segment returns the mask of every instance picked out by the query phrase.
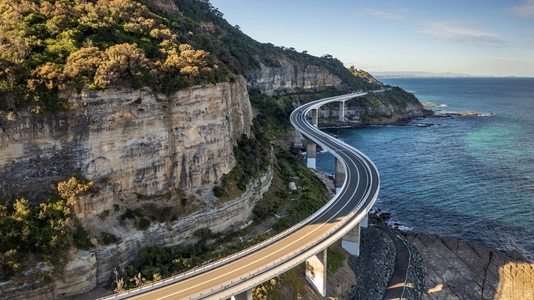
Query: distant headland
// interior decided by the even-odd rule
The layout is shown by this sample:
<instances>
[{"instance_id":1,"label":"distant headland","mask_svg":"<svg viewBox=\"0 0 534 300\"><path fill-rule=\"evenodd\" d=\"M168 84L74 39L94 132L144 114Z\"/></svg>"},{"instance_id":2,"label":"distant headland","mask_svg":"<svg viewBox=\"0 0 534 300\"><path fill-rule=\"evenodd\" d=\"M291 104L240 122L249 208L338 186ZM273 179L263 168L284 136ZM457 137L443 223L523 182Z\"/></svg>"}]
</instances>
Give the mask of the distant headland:
<instances>
[{"instance_id":1,"label":"distant headland","mask_svg":"<svg viewBox=\"0 0 534 300\"><path fill-rule=\"evenodd\" d=\"M472 75L468 74L456 73L449 72L439 73L420 71L382 71L378 72L372 72L373 76L378 79L383 78L487 78L493 78L496 76Z\"/></svg>"}]
</instances>

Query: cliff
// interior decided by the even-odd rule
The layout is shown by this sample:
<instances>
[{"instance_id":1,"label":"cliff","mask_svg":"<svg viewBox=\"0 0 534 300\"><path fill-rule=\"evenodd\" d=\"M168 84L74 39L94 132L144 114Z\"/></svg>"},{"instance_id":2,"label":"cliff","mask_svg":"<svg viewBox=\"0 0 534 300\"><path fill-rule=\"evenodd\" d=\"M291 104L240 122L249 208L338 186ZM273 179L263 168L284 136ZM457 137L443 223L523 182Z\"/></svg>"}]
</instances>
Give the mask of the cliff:
<instances>
[{"instance_id":1,"label":"cliff","mask_svg":"<svg viewBox=\"0 0 534 300\"><path fill-rule=\"evenodd\" d=\"M56 184L75 174L95 182L92 191L76 200L73 212L90 234L94 247L89 251L65 247L65 266L54 266L62 272L49 273L54 268L41 262L17 278L0 284L0 298L21 299L48 299L78 294L109 283L115 267L126 264L134 258L141 247L195 243L194 231L208 227L214 232L231 230L247 222L256 203L269 188L273 174L272 167L249 185L242 195L230 201L220 201L211 190L237 164L232 149L242 134L250 136L253 114L247 89L259 90L268 96L310 89L304 98L286 99L285 111L291 111L296 103L312 100L314 91L330 87L329 92L338 93L335 89L352 90L376 89L379 85L354 76L336 59L324 56L320 58L269 44L258 43L224 20L221 13L207 1L179 0L146 0L144 1L80 2L71 7L61 1L55 1L53 14L48 2L42 2L9 15L10 27L17 39L4 41L8 45L19 44L18 38L35 47L21 50L19 54L8 57L6 70L20 71L0 76L0 83L13 88L0 94L0 199L13 200L22 195L34 206L45 202L49 194L55 193ZM142 64L110 81L105 90L95 90L96 67L70 72L83 67L88 60L84 55L95 50L80 46L87 43L98 47L93 65L104 66L113 61L113 52L121 48L127 58L140 54ZM202 59L163 74L158 67L174 56L166 50L183 45L199 51L188 50ZM68 53L77 55L56 57L40 47L73 30L84 32L70 41L77 46ZM64 17L68 11L73 22L57 23L53 33L40 30L48 22ZM94 31L86 31L79 21L89 16L95 23ZM398 108L386 104L373 112L380 115ZM29 265L41 259L31 249ZM282 113L274 116L287 122L287 116ZM122 71L107 69L98 75ZM193 76L198 68L208 73ZM145 86L139 90L123 86ZM126 36L129 44L119 44ZM19 55L24 60L9 60ZM61 111L67 103L69 111ZM140 2L150 7L150 13ZM20 27L17 20L25 20ZM404 113L410 114L410 106Z\"/></svg>"},{"instance_id":2,"label":"cliff","mask_svg":"<svg viewBox=\"0 0 534 300\"><path fill-rule=\"evenodd\" d=\"M66 95L72 108L69 112L53 115L37 115L25 110L8 117L0 115L0 166L0 197L8 198L23 194L35 204L43 201L48 191L53 193L55 183L76 172L95 182L95 190L78 200L74 209L77 216L94 237L95 248L91 251L74 251L62 277L51 284L44 284L31 276L26 279L3 283L0 287L0 295L22 299L39 299L80 293L109 282L114 268L133 259L140 247L191 243L195 241L193 234L198 229L207 227L215 232L227 230L246 223L251 216L254 204L269 187L272 176L272 169L247 187L247 191L236 199L221 204L211 190L218 179L234 167L233 147L241 134L250 135L252 112L244 78L240 77L233 83L222 83L206 86L197 86L166 96L153 93L149 89L92 91ZM153 220L145 230L140 230L134 221L121 217L129 210L141 209L145 214L151 209L158 213L169 207L179 211L172 220ZM111 233L120 241L106 245L102 243L101 232Z\"/></svg>"},{"instance_id":3,"label":"cliff","mask_svg":"<svg viewBox=\"0 0 534 300\"><path fill-rule=\"evenodd\" d=\"M234 164L232 150L236 140L241 134L250 134L252 114L244 79L240 78L236 83L223 83L204 87L198 86L178 92L168 97L152 93L149 89L92 91L68 95L69 103L73 108L70 112L53 115L38 115L28 112L18 112L15 121L8 121L4 116L0 116L0 165L4 166L0 172L0 196L5 197L21 194L31 199L42 200L43 191L51 190L50 183L62 180L67 176L77 172L100 184L101 191L89 201L81 201L76 211L80 217L88 217L102 212L110 203L105 199L119 198L124 193L136 193L146 195L161 194L175 188L198 188L219 179L221 175L230 171Z\"/></svg>"},{"instance_id":4,"label":"cliff","mask_svg":"<svg viewBox=\"0 0 534 300\"><path fill-rule=\"evenodd\" d=\"M345 121L351 125L384 124L399 124L407 122L420 117L428 116L429 112L425 110L423 106L419 104L409 104L404 107L395 106L388 103L382 103L376 107L364 107L364 108L349 106L345 108ZM337 120L339 116L339 107L326 107L319 110L320 126L330 126L337 124Z\"/></svg>"},{"instance_id":5,"label":"cliff","mask_svg":"<svg viewBox=\"0 0 534 300\"><path fill-rule=\"evenodd\" d=\"M367 95L350 100L345 103L345 123L355 126L362 125L374 124L378 125L383 124L403 124L417 118L432 115L432 111L426 110L416 97L396 87L390 88L378 93L368 93ZM338 104L333 104L322 107L319 111L320 121L322 126L331 126L338 125L339 108Z\"/></svg>"},{"instance_id":6,"label":"cliff","mask_svg":"<svg viewBox=\"0 0 534 300\"><path fill-rule=\"evenodd\" d=\"M246 76L248 80L248 85L249 89L256 89L267 95L272 95L276 92L291 92L298 88L303 89L309 89L328 86L340 87L344 84L341 79L323 67L304 63L295 62L287 58L283 58L278 60L280 67L268 67L260 62L260 68L246 72Z\"/></svg>"}]
</instances>

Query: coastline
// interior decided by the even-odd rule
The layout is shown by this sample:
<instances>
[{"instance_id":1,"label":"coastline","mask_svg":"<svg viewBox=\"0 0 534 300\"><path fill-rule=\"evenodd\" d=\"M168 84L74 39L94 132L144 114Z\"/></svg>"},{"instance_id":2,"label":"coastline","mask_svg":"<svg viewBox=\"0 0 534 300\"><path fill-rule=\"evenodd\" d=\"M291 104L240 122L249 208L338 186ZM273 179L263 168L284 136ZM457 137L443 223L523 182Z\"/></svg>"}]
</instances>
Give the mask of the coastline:
<instances>
[{"instance_id":1,"label":"coastline","mask_svg":"<svg viewBox=\"0 0 534 300\"><path fill-rule=\"evenodd\" d=\"M496 114L492 112L486 113L479 112L465 111L449 111L434 109L436 110L432 110L433 114L432 116L435 117L444 117L465 116L472 116L476 117L487 116L493 116ZM449 106L447 104L433 103L426 102L422 102L420 103L424 106L422 107L431 107L435 108L440 107L445 107Z\"/></svg>"},{"instance_id":2,"label":"coastline","mask_svg":"<svg viewBox=\"0 0 534 300\"><path fill-rule=\"evenodd\" d=\"M384 298L389 288L400 288L389 286L395 265L395 257L398 252L394 242L385 230L390 231L401 239L410 249L407 264L403 299L420 299L427 300L452 299L534 299L534 265L528 263L519 252L504 252L492 249L486 244L464 241L449 237L432 236L422 233L401 230L388 224L389 213L382 211L369 214L370 227L362 228L360 256L355 257L342 250L346 259L340 269L327 277L327 294L330 299L367 299L372 300ZM110 291L99 287L85 294L66 298L87 300L109 295ZM331 192L335 190L333 178L318 170L312 170ZM300 295L309 299L322 299L307 285ZM281 286L281 291L290 296L291 287ZM303 277L303 270L298 270L299 277Z\"/></svg>"},{"instance_id":3,"label":"coastline","mask_svg":"<svg viewBox=\"0 0 534 300\"><path fill-rule=\"evenodd\" d=\"M362 229L360 257L347 255L349 263L357 278L354 285L349 291L348 299L375 299L382 298L388 288L383 283L388 281L391 274L391 257L397 249L391 249L392 241L390 237L377 231L376 227L380 226L395 233L406 242L411 251L408 263L404 299L422 299L426 300L453 299L534 299L534 264L529 263L525 257L517 251L505 252L493 249L482 243L456 239L451 237L444 237L418 232L400 230L395 226L388 225L389 213L369 213L369 223L377 225ZM314 170L315 174L323 181L329 190L333 189L333 179L322 172ZM371 269L375 273L369 273Z\"/></svg>"}]
</instances>

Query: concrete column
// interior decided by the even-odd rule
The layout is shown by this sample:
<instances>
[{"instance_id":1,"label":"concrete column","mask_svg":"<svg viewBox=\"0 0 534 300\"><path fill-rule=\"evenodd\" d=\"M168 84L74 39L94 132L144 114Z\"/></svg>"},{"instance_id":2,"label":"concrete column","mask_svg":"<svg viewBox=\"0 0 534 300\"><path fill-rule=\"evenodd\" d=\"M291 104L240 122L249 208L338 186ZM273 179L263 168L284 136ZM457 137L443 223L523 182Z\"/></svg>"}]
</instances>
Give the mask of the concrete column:
<instances>
[{"instance_id":1,"label":"concrete column","mask_svg":"<svg viewBox=\"0 0 534 300\"><path fill-rule=\"evenodd\" d=\"M307 159L307 167L310 168L315 169L316 167L316 144L312 141L307 139L306 155Z\"/></svg>"},{"instance_id":2,"label":"concrete column","mask_svg":"<svg viewBox=\"0 0 534 300\"><path fill-rule=\"evenodd\" d=\"M368 214L366 214L364 218L360 221L360 226L363 228L367 228L368 226Z\"/></svg>"},{"instance_id":3,"label":"concrete column","mask_svg":"<svg viewBox=\"0 0 534 300\"><path fill-rule=\"evenodd\" d=\"M342 239L342 247L348 252L352 255L359 256L360 234L360 223L359 223L348 232Z\"/></svg>"},{"instance_id":4,"label":"concrete column","mask_svg":"<svg viewBox=\"0 0 534 300\"><path fill-rule=\"evenodd\" d=\"M327 253L327 249L325 249L306 261L306 278L309 283L324 297L326 296L326 291Z\"/></svg>"},{"instance_id":5,"label":"concrete column","mask_svg":"<svg viewBox=\"0 0 534 300\"><path fill-rule=\"evenodd\" d=\"M343 167L342 163L336 157L335 159L335 189L336 194L339 193L344 182L345 178L345 170Z\"/></svg>"},{"instance_id":6,"label":"concrete column","mask_svg":"<svg viewBox=\"0 0 534 300\"><path fill-rule=\"evenodd\" d=\"M250 289L246 291L237 295L231 297L230 299L233 300L252 300L252 289Z\"/></svg>"},{"instance_id":7,"label":"concrete column","mask_svg":"<svg viewBox=\"0 0 534 300\"><path fill-rule=\"evenodd\" d=\"M311 112L311 121L312 125L315 125L313 126L318 127L318 109L312 109Z\"/></svg>"},{"instance_id":8,"label":"concrete column","mask_svg":"<svg viewBox=\"0 0 534 300\"><path fill-rule=\"evenodd\" d=\"M339 120L340 122L344 122L344 106L345 102L343 101L339 103Z\"/></svg>"},{"instance_id":9,"label":"concrete column","mask_svg":"<svg viewBox=\"0 0 534 300\"><path fill-rule=\"evenodd\" d=\"M302 148L303 145L302 140L303 138L301 132L295 129L295 133L294 148Z\"/></svg>"}]
</instances>

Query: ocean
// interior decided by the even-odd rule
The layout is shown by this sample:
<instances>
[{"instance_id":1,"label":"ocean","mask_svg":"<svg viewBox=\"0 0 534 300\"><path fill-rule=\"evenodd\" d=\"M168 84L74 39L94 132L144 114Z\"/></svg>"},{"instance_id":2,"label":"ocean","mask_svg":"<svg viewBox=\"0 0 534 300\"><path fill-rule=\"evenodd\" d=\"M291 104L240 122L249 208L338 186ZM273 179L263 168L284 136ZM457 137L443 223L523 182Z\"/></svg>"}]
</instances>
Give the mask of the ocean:
<instances>
[{"instance_id":1,"label":"ocean","mask_svg":"<svg viewBox=\"0 0 534 300\"><path fill-rule=\"evenodd\" d=\"M391 213L391 223L397 223L401 229L486 243L492 248L502 250L518 250L530 260L534 260L534 78L399 78L395 79L380 79L386 84L401 87L414 93L420 101L448 105L444 107L434 107L433 110L468 111L495 114L491 116L439 118L434 117L418 120L407 126L372 126L364 128L335 128L324 130L336 135L342 140L360 150L372 159L380 172L381 190L374 208ZM329 174L334 174L334 157L327 152L317 154L317 169ZM427 127L417 126L418 123L433 124Z\"/></svg>"}]
</instances>

